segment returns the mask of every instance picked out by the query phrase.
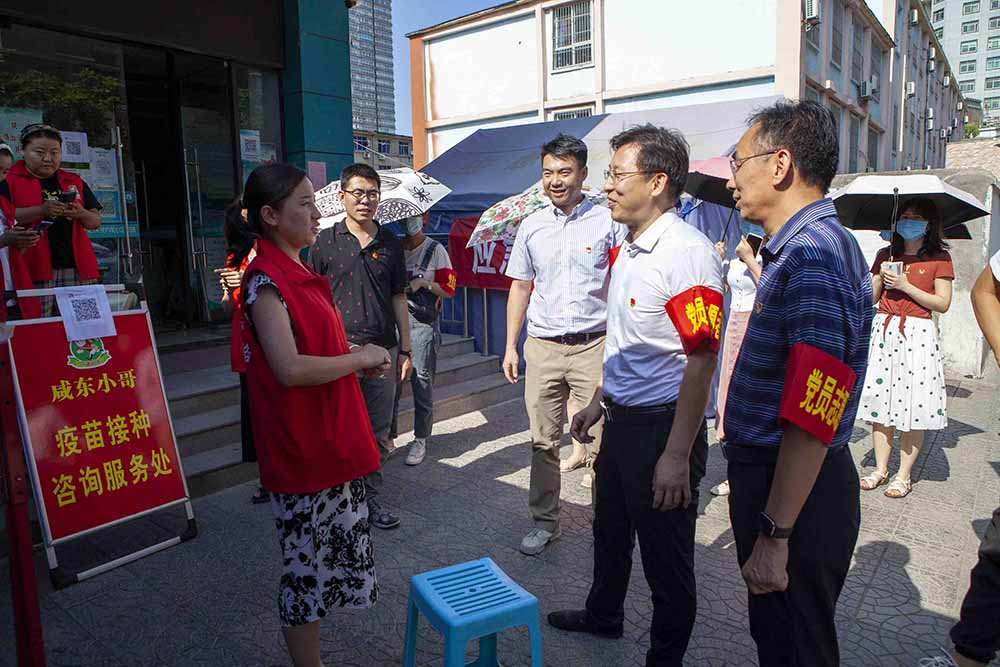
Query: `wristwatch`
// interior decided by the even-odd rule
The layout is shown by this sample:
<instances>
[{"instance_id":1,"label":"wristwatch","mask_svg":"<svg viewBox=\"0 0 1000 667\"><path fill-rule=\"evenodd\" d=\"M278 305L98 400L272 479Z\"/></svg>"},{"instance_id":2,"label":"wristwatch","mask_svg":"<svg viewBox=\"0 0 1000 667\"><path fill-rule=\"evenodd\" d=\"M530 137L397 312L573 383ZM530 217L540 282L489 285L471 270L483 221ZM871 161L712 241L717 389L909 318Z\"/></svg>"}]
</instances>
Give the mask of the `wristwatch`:
<instances>
[{"instance_id":1,"label":"wristwatch","mask_svg":"<svg viewBox=\"0 0 1000 667\"><path fill-rule=\"evenodd\" d=\"M761 534L776 539L788 539L791 535L793 531L793 527L785 528L779 527L774 521L766 512L762 511L759 516L759 525L758 529Z\"/></svg>"},{"instance_id":2,"label":"wristwatch","mask_svg":"<svg viewBox=\"0 0 1000 667\"><path fill-rule=\"evenodd\" d=\"M405 350L399 349L396 356L400 356L411 357L411 353L409 350Z\"/></svg>"}]
</instances>

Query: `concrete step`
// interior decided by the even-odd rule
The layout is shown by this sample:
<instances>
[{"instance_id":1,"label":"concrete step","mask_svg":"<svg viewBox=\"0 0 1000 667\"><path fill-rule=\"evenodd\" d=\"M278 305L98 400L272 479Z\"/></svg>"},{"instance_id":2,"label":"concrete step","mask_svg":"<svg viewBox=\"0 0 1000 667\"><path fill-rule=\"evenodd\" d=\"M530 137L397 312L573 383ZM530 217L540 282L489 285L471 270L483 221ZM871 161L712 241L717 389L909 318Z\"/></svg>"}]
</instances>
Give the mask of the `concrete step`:
<instances>
[{"instance_id":1,"label":"concrete step","mask_svg":"<svg viewBox=\"0 0 1000 667\"><path fill-rule=\"evenodd\" d=\"M492 373L488 375L450 385L442 386L434 385L434 421L438 422L523 396L523 384L510 384L501 373ZM400 399L398 419L398 432L403 433L412 430L414 413L412 397L408 396Z\"/></svg>"},{"instance_id":2,"label":"concrete step","mask_svg":"<svg viewBox=\"0 0 1000 667\"><path fill-rule=\"evenodd\" d=\"M182 457L205 452L219 447L221 443L240 442L240 405L236 404L200 412L185 417L173 418L173 422L178 448Z\"/></svg>"},{"instance_id":3,"label":"concrete step","mask_svg":"<svg viewBox=\"0 0 1000 667\"><path fill-rule=\"evenodd\" d=\"M452 356L458 356L475 352L474 338L447 334L442 334L442 341L438 356L439 360Z\"/></svg>"},{"instance_id":4,"label":"concrete step","mask_svg":"<svg viewBox=\"0 0 1000 667\"><path fill-rule=\"evenodd\" d=\"M221 366L229 367L230 359L230 344L228 337L223 341L218 341L202 343L200 347L188 348L184 347L176 348L159 349L159 354L161 369L165 378L175 374Z\"/></svg>"},{"instance_id":5,"label":"concrete step","mask_svg":"<svg viewBox=\"0 0 1000 667\"><path fill-rule=\"evenodd\" d=\"M484 356L475 352L438 359L434 385L436 389L478 378L496 374L499 368L500 362L499 358L495 356ZM412 384L407 382L402 386L402 397L410 396Z\"/></svg>"},{"instance_id":6,"label":"concrete step","mask_svg":"<svg viewBox=\"0 0 1000 667\"><path fill-rule=\"evenodd\" d=\"M236 419L236 439L213 438L214 446L206 445L206 441L200 439L206 431L197 432L198 420L186 421L182 419L174 421L181 441L181 427L185 428L186 438L190 438L181 449L184 471L192 497L198 497L249 481L258 476L256 464L247 464L242 462L239 440L239 415L237 409L228 414L225 410L213 411L212 417L222 424ZM523 384L510 385L500 373L437 388L435 392L435 421L439 422L493 405L522 398ZM405 433L412 430L413 418L412 398L401 399L399 418L399 433ZM220 429L217 433L232 433L229 426Z\"/></svg>"},{"instance_id":7,"label":"concrete step","mask_svg":"<svg viewBox=\"0 0 1000 667\"><path fill-rule=\"evenodd\" d=\"M239 375L230 371L230 365L223 365L165 375L164 382L171 415L174 419L191 416L198 413L239 404L240 397L239 386Z\"/></svg>"}]
</instances>

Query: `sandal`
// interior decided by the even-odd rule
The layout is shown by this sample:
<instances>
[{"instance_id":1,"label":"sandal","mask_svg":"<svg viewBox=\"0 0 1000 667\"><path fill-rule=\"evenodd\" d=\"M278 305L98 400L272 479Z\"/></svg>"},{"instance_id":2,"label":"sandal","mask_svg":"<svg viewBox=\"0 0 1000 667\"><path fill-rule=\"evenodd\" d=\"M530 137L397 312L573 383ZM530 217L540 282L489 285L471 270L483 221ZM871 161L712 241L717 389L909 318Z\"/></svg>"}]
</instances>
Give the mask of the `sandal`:
<instances>
[{"instance_id":1,"label":"sandal","mask_svg":"<svg viewBox=\"0 0 1000 667\"><path fill-rule=\"evenodd\" d=\"M889 473L881 474L874 470L873 472L860 479L860 489L868 491L873 490L886 483L889 481Z\"/></svg>"},{"instance_id":2,"label":"sandal","mask_svg":"<svg viewBox=\"0 0 1000 667\"><path fill-rule=\"evenodd\" d=\"M886 497L896 499L905 497L911 493L912 489L912 481L908 479L904 480L897 477L892 480L884 494Z\"/></svg>"}]
</instances>

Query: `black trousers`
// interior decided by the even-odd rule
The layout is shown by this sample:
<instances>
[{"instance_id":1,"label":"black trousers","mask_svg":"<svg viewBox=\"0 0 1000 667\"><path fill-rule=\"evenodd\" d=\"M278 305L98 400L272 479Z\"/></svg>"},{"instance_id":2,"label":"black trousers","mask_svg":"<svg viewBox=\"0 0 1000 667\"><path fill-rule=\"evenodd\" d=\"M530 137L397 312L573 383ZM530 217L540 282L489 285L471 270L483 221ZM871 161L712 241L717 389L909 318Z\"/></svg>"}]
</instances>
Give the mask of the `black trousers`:
<instances>
[{"instance_id":1,"label":"black trousers","mask_svg":"<svg viewBox=\"0 0 1000 667\"><path fill-rule=\"evenodd\" d=\"M760 667L836 667L841 663L834 616L836 605L849 569L860 527L860 494L858 473L846 447L829 451L813 488L802 509L789 542L788 589L784 592L748 596L750 631L757 646ZM730 487L729 506L740 568L750 557L758 535L759 515L766 505L774 475L777 452L762 448L725 446Z\"/></svg>"},{"instance_id":2,"label":"black trousers","mask_svg":"<svg viewBox=\"0 0 1000 667\"><path fill-rule=\"evenodd\" d=\"M681 666L696 616L696 592L694 568L694 547L698 484L704 475L707 457L707 432L704 422L694 442L690 459L690 481L693 498L689 507L665 511L653 510L652 483L655 464L663 451L673 422L673 405L662 414L605 423L599 452L595 461L594 552L593 582L586 606L589 615L600 624L621 625L624 617L624 604L632 567L632 555L637 533L645 576L652 593L653 611L650 648L647 653L647 666Z\"/></svg>"},{"instance_id":3,"label":"black trousers","mask_svg":"<svg viewBox=\"0 0 1000 667\"><path fill-rule=\"evenodd\" d=\"M241 430L242 462L249 463L257 462L257 457L254 444L251 421L249 401L246 383L246 373L239 373L240 383L241 411Z\"/></svg>"},{"instance_id":4,"label":"black trousers","mask_svg":"<svg viewBox=\"0 0 1000 667\"><path fill-rule=\"evenodd\" d=\"M960 619L950 632L957 652L970 659L985 663L991 662L1000 649L1000 506L995 510L980 548L978 561L971 574L971 586L962 604Z\"/></svg>"}]
</instances>

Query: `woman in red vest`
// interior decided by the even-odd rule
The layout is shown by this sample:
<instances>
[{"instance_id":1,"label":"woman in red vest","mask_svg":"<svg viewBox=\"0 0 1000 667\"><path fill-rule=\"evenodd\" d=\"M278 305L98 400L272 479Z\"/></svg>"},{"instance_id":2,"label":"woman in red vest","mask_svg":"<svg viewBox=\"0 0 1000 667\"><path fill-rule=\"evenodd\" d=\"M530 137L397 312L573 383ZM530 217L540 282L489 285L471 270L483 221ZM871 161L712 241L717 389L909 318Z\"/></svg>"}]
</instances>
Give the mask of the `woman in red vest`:
<instances>
[{"instance_id":1,"label":"woman in red vest","mask_svg":"<svg viewBox=\"0 0 1000 667\"><path fill-rule=\"evenodd\" d=\"M246 389L246 366L242 331L244 323L240 301L240 289L243 275L249 263L256 255L255 248L251 247L247 255L242 254L242 247L239 247L241 237L239 228L247 224L245 210L241 210L240 219L226 218L223 231L230 252L226 261L226 266L215 271L220 277L220 286L222 290L222 306L226 315L232 317L230 357L231 370L239 375L240 387L242 462L247 463L257 463L257 458L253 440L248 397ZM251 497L252 504L270 503L270 495L261 485Z\"/></svg>"},{"instance_id":2,"label":"woman in red vest","mask_svg":"<svg viewBox=\"0 0 1000 667\"><path fill-rule=\"evenodd\" d=\"M14 206L5 198L0 196L0 269L0 294L6 290L32 289L33 283L22 253L37 244L41 238L37 232L18 227L14 220ZM40 306L38 298L13 298L0 298L0 321L11 319L30 319L40 317Z\"/></svg>"},{"instance_id":3,"label":"woman in red vest","mask_svg":"<svg viewBox=\"0 0 1000 667\"><path fill-rule=\"evenodd\" d=\"M25 126L21 134L23 158L11 167L4 182L0 184L0 195L8 198L15 205L18 224L31 228L41 221L53 223L42 234L42 241L24 253L25 258L36 288L47 288L96 283L100 277L97 261L87 231L96 229L101 225L100 204L87 184L76 174L61 169L62 137L56 128L43 124ZM40 298L43 316L54 315L54 296Z\"/></svg>"},{"instance_id":4,"label":"woman in red vest","mask_svg":"<svg viewBox=\"0 0 1000 667\"><path fill-rule=\"evenodd\" d=\"M284 563L279 589L279 615L287 647L296 667L320 665L319 620L335 607L367 608L375 602L378 594L363 477L378 468L379 458L356 373L382 374L391 367L387 350L373 345L350 349L328 280L302 263L299 252L315 243L319 228L312 184L301 170L283 163L258 167L248 179L242 201L231 204L226 215L235 224L245 208L247 223L230 225L240 233L233 254L246 255L256 243L257 254L244 273L240 297L243 313L247 387L253 432L262 485L270 492Z\"/></svg>"}]
</instances>

